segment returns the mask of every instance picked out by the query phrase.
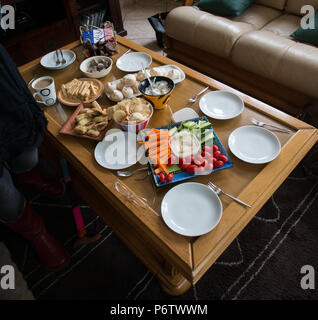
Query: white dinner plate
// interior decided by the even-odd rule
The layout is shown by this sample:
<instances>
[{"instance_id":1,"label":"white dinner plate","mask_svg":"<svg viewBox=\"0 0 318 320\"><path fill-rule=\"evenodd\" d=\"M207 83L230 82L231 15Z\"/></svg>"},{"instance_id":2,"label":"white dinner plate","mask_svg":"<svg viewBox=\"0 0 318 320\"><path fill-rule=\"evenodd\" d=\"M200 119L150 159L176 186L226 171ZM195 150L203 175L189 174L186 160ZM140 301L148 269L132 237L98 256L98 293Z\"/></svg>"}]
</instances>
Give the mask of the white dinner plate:
<instances>
[{"instance_id":1,"label":"white dinner plate","mask_svg":"<svg viewBox=\"0 0 318 320\"><path fill-rule=\"evenodd\" d=\"M66 61L66 63L56 65L56 51L53 51L47 54L41 58L40 64L45 68L52 70L56 70L63 69L67 67L74 62L76 58L76 54L71 50L62 50L63 56ZM61 62L62 58L60 52L59 52L58 57Z\"/></svg>"},{"instance_id":2,"label":"white dinner plate","mask_svg":"<svg viewBox=\"0 0 318 320\"><path fill-rule=\"evenodd\" d=\"M182 69L175 65L163 65L158 68L160 69L166 69L167 73L172 70L174 69L179 71L181 75L181 77L177 79L172 79L174 82L176 84L183 81L184 79L185 81L185 76L186 78L184 71Z\"/></svg>"},{"instance_id":3,"label":"white dinner plate","mask_svg":"<svg viewBox=\"0 0 318 320\"><path fill-rule=\"evenodd\" d=\"M267 163L275 159L279 154L281 150L281 145L279 140L276 135L268 130L261 127L253 126L244 126L239 128L238 128L231 133L228 139L228 144L231 151L235 156L244 161L249 163L256 164L262 164Z\"/></svg>"},{"instance_id":4,"label":"white dinner plate","mask_svg":"<svg viewBox=\"0 0 318 320\"><path fill-rule=\"evenodd\" d=\"M131 53L125 54L118 59L116 63L117 68L125 72L136 72L141 71L143 67L146 68L152 63L152 59L151 56L146 53L142 52L135 52Z\"/></svg>"},{"instance_id":5,"label":"white dinner plate","mask_svg":"<svg viewBox=\"0 0 318 320\"><path fill-rule=\"evenodd\" d=\"M239 115L243 112L244 108L244 103L242 99L234 93L228 91L218 90L217 91L213 91L206 94L200 99L199 105L202 112L206 115L212 118L222 120L231 119Z\"/></svg>"},{"instance_id":6,"label":"white dinner plate","mask_svg":"<svg viewBox=\"0 0 318 320\"><path fill-rule=\"evenodd\" d=\"M162 201L161 208L162 217L167 226L177 233L186 236L199 236L207 233L217 226L222 216L222 204L218 196L210 188L205 185L193 182L189 182L178 185L167 192Z\"/></svg>"},{"instance_id":7,"label":"white dinner plate","mask_svg":"<svg viewBox=\"0 0 318 320\"><path fill-rule=\"evenodd\" d=\"M141 158L143 154L142 150L137 143L136 137L137 138L136 134L130 132L130 133L119 130L117 130L114 132L106 135L105 138L96 145L94 155L97 162L103 167L109 169L118 170L122 169L127 168L137 163Z\"/></svg>"}]
</instances>

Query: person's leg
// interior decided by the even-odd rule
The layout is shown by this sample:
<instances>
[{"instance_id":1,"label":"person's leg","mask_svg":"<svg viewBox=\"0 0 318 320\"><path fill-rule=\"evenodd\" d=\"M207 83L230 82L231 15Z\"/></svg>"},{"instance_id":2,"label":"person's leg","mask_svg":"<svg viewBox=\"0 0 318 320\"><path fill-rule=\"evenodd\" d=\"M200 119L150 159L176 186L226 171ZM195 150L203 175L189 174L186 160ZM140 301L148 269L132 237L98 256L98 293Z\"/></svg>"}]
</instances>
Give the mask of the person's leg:
<instances>
[{"instance_id":1,"label":"person's leg","mask_svg":"<svg viewBox=\"0 0 318 320\"><path fill-rule=\"evenodd\" d=\"M33 150L27 151L22 153L15 157L11 159L9 163L11 171L17 174L22 173L29 171L37 166L38 162L38 150L39 149L35 148Z\"/></svg>"},{"instance_id":2,"label":"person's leg","mask_svg":"<svg viewBox=\"0 0 318 320\"><path fill-rule=\"evenodd\" d=\"M13 158L9 162L10 169L13 174L15 184L28 184L34 187L38 191L47 196L52 197L58 197L64 194L65 188L64 183L57 179L52 178L42 172L37 168L38 160L38 149L34 148L33 150L24 152Z\"/></svg>"},{"instance_id":3,"label":"person's leg","mask_svg":"<svg viewBox=\"0 0 318 320\"><path fill-rule=\"evenodd\" d=\"M20 215L23 210L25 204L25 200L23 196L15 187L12 180L10 174L6 168L3 168L3 174L0 178L0 221L5 222L13 221L17 219Z\"/></svg>"},{"instance_id":4,"label":"person's leg","mask_svg":"<svg viewBox=\"0 0 318 320\"><path fill-rule=\"evenodd\" d=\"M3 173L0 179L0 221L30 242L37 253L40 260L44 266L51 270L57 270L64 266L68 260L69 256L65 249L48 233L41 217L34 212L29 202L25 200L24 196L16 189L14 185L8 170L3 167Z\"/></svg>"}]
</instances>

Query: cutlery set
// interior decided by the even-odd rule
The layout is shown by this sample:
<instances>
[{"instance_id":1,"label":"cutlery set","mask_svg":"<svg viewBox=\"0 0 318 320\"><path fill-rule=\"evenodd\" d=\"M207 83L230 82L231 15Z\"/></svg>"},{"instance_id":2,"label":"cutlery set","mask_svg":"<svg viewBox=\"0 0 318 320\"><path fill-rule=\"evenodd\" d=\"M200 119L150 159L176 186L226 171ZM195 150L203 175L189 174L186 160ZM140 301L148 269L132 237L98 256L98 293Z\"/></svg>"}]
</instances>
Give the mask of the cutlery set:
<instances>
[{"instance_id":1,"label":"cutlery set","mask_svg":"<svg viewBox=\"0 0 318 320\"><path fill-rule=\"evenodd\" d=\"M60 50L56 50L55 52L56 56L56 65L58 65L62 64L62 65L66 63L66 59L65 61L62 50L58 49ZM59 52L61 56L61 61L59 57L59 56Z\"/></svg>"}]
</instances>

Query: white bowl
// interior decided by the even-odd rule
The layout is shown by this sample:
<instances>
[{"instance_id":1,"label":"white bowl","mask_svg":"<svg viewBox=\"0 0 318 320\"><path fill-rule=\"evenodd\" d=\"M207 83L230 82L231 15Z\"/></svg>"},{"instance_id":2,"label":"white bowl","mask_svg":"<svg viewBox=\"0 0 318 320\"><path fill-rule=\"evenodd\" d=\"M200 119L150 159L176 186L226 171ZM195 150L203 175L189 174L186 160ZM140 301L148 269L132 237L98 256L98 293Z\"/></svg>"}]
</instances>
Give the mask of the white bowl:
<instances>
[{"instance_id":1,"label":"white bowl","mask_svg":"<svg viewBox=\"0 0 318 320\"><path fill-rule=\"evenodd\" d=\"M93 78L100 78L104 77L111 71L113 62L111 58L110 57L102 56L95 56L86 59L82 62L80 66L80 70L88 77ZM100 71L94 72L87 72L88 66L90 62L93 59L99 59L108 60L110 63L109 67Z\"/></svg>"}]
</instances>

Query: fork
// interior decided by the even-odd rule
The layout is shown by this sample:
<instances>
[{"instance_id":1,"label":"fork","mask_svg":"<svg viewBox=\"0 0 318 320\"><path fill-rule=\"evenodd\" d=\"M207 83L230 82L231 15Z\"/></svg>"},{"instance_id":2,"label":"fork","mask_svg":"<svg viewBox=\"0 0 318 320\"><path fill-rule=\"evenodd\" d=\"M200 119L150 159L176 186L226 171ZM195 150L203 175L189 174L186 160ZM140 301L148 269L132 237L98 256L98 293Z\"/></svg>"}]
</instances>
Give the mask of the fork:
<instances>
[{"instance_id":1,"label":"fork","mask_svg":"<svg viewBox=\"0 0 318 320\"><path fill-rule=\"evenodd\" d=\"M58 50L56 50L55 54L56 52L56 65L59 65L61 63L59 59L58 52Z\"/></svg>"},{"instance_id":2,"label":"fork","mask_svg":"<svg viewBox=\"0 0 318 320\"><path fill-rule=\"evenodd\" d=\"M59 50L62 57L62 64L65 64L66 62L66 60L64 59L62 50Z\"/></svg>"},{"instance_id":3,"label":"fork","mask_svg":"<svg viewBox=\"0 0 318 320\"><path fill-rule=\"evenodd\" d=\"M135 173L139 171L143 171L149 168L147 167L143 167L138 169L133 170L121 171L117 171L117 175L120 176L125 177L129 177L133 175Z\"/></svg>"},{"instance_id":4,"label":"fork","mask_svg":"<svg viewBox=\"0 0 318 320\"><path fill-rule=\"evenodd\" d=\"M251 122L257 126L263 127L266 126L270 127L285 133L290 133L291 131L287 129L281 128L273 125L267 124L263 122L257 120L253 118L251 121L253 121Z\"/></svg>"},{"instance_id":5,"label":"fork","mask_svg":"<svg viewBox=\"0 0 318 320\"><path fill-rule=\"evenodd\" d=\"M251 206L236 198L226 193L221 189L215 185L211 182L208 182L208 187L210 187L217 195L222 194L227 196L233 200L241 204L250 208L251 208Z\"/></svg>"}]
</instances>

